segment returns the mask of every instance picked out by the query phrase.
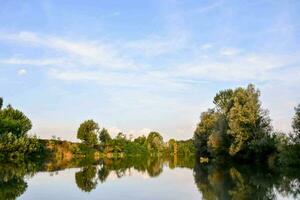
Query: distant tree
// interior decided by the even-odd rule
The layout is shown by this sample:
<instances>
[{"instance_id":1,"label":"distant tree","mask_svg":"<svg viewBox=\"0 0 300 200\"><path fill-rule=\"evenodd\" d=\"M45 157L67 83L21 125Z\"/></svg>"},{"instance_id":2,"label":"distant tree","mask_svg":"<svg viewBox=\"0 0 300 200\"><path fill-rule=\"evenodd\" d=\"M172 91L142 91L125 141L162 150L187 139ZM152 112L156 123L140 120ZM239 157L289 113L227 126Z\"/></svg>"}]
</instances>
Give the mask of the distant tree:
<instances>
[{"instance_id":1,"label":"distant tree","mask_svg":"<svg viewBox=\"0 0 300 200\"><path fill-rule=\"evenodd\" d=\"M163 149L163 137L159 134L161 133L155 132L150 132L147 138L148 149L150 150L159 151Z\"/></svg>"},{"instance_id":2,"label":"distant tree","mask_svg":"<svg viewBox=\"0 0 300 200\"><path fill-rule=\"evenodd\" d=\"M140 144L141 145L145 145L147 140L147 138L143 135L141 136L140 136L134 139L134 142Z\"/></svg>"},{"instance_id":3,"label":"distant tree","mask_svg":"<svg viewBox=\"0 0 300 200\"><path fill-rule=\"evenodd\" d=\"M104 128L100 131L99 135L99 139L101 143L106 143L110 141L111 141L112 138L111 137L107 129Z\"/></svg>"},{"instance_id":4,"label":"distant tree","mask_svg":"<svg viewBox=\"0 0 300 200\"><path fill-rule=\"evenodd\" d=\"M116 137L115 139L121 141L126 141L127 139L125 134L121 132L119 132Z\"/></svg>"},{"instance_id":5,"label":"distant tree","mask_svg":"<svg viewBox=\"0 0 300 200\"><path fill-rule=\"evenodd\" d=\"M296 107L295 108L295 116L293 117L292 126L293 130L296 135L295 136L299 141L300 139L300 104Z\"/></svg>"},{"instance_id":6,"label":"distant tree","mask_svg":"<svg viewBox=\"0 0 300 200\"><path fill-rule=\"evenodd\" d=\"M3 99L4 98L0 97L0 111L2 109L3 103Z\"/></svg>"},{"instance_id":7,"label":"distant tree","mask_svg":"<svg viewBox=\"0 0 300 200\"><path fill-rule=\"evenodd\" d=\"M20 111L16 109L15 109L10 105L9 105L5 108L0 110L0 135L7 133L11 133L16 136L19 137L25 136L27 132L32 128L32 124L31 122L27 117L27 116Z\"/></svg>"},{"instance_id":8,"label":"distant tree","mask_svg":"<svg viewBox=\"0 0 300 200\"><path fill-rule=\"evenodd\" d=\"M97 123L92 120L87 120L83 122L78 129L77 134L77 138L83 141L83 143L89 146L92 146L97 144L97 136L99 129L99 127Z\"/></svg>"}]
</instances>

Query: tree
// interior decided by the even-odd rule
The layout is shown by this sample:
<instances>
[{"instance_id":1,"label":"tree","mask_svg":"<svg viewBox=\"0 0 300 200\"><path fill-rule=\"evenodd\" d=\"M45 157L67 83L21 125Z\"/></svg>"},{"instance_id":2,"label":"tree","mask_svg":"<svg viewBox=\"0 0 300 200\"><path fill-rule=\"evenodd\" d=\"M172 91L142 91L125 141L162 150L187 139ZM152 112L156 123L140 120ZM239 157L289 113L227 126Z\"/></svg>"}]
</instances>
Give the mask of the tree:
<instances>
[{"instance_id":1,"label":"tree","mask_svg":"<svg viewBox=\"0 0 300 200\"><path fill-rule=\"evenodd\" d=\"M208 151L207 144L209 136L214 132L217 120L217 116L214 110L213 109L209 109L207 112L203 112L201 115L200 119L200 123L198 124L196 129L194 133L194 138L193 136L195 146L197 150L197 153L202 156L208 156L209 152Z\"/></svg>"},{"instance_id":2,"label":"tree","mask_svg":"<svg viewBox=\"0 0 300 200\"><path fill-rule=\"evenodd\" d=\"M259 90L255 89L254 85L250 84L246 89L241 88L237 88L234 92L233 97L233 104L229 112L227 117L229 129L228 133L232 138L233 140L229 149L229 154L233 156L242 150L247 148L248 143L253 140L258 140L266 135L270 132L271 128L269 119L268 114L265 110L261 109L261 105L259 99L260 94Z\"/></svg>"},{"instance_id":3,"label":"tree","mask_svg":"<svg viewBox=\"0 0 300 200\"><path fill-rule=\"evenodd\" d=\"M3 99L4 98L0 97L0 111L2 109L3 103Z\"/></svg>"},{"instance_id":4,"label":"tree","mask_svg":"<svg viewBox=\"0 0 300 200\"><path fill-rule=\"evenodd\" d=\"M157 151L161 151L163 148L163 137L159 134L161 133L155 132L150 132L147 138L148 149L151 150Z\"/></svg>"},{"instance_id":5,"label":"tree","mask_svg":"<svg viewBox=\"0 0 300 200\"><path fill-rule=\"evenodd\" d=\"M228 154L233 157L235 156L246 159L262 159L275 149L275 140L271 136L271 130L270 119L267 111L261 108L261 104L259 100L260 92L251 84L246 88L242 88L240 87L233 90L230 89L221 91L214 97L215 108L201 114L200 121L194 133L194 143L198 153L202 156L210 156L214 157Z\"/></svg>"},{"instance_id":6,"label":"tree","mask_svg":"<svg viewBox=\"0 0 300 200\"><path fill-rule=\"evenodd\" d=\"M108 130L104 128L100 131L99 135L99 139L101 143L106 143L110 141L111 141L112 138L111 137L108 131L106 131Z\"/></svg>"},{"instance_id":7,"label":"tree","mask_svg":"<svg viewBox=\"0 0 300 200\"><path fill-rule=\"evenodd\" d=\"M292 126L293 130L296 135L295 136L299 141L300 139L300 104L296 107L295 108L295 116L293 117Z\"/></svg>"},{"instance_id":8,"label":"tree","mask_svg":"<svg viewBox=\"0 0 300 200\"><path fill-rule=\"evenodd\" d=\"M99 129L99 127L97 123L92 120L87 120L83 122L78 129L77 134L77 138L83 141L83 143L89 146L93 146L97 144L97 136Z\"/></svg>"},{"instance_id":9,"label":"tree","mask_svg":"<svg viewBox=\"0 0 300 200\"><path fill-rule=\"evenodd\" d=\"M10 105L9 105L5 108L0 110L0 135L10 133L18 137L22 137L23 136L32 128L32 124L30 120L28 119L26 115L25 115L20 111L16 109L15 109Z\"/></svg>"},{"instance_id":10,"label":"tree","mask_svg":"<svg viewBox=\"0 0 300 200\"><path fill-rule=\"evenodd\" d=\"M141 136L140 136L134 139L134 143L137 143L141 145L145 145L147 140L147 138L143 135Z\"/></svg>"}]
</instances>

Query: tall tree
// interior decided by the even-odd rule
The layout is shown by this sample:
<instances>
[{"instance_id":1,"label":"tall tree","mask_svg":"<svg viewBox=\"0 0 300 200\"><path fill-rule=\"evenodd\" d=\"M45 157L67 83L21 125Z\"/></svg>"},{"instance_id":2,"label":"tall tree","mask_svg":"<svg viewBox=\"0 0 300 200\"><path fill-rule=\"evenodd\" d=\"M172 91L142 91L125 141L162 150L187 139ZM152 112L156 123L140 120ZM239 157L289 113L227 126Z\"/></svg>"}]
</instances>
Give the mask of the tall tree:
<instances>
[{"instance_id":1,"label":"tall tree","mask_svg":"<svg viewBox=\"0 0 300 200\"><path fill-rule=\"evenodd\" d=\"M257 153L263 154L263 151L270 151L274 148L271 136L270 135L271 130L270 119L267 111L261 108L261 104L259 100L260 92L251 84L246 88L239 87L234 90L229 89L221 91L214 97L215 108L201 114L200 122L197 127L194 134L194 142L198 153L202 156L213 156L228 154L232 156L238 156L242 158L246 158Z\"/></svg>"},{"instance_id":2,"label":"tall tree","mask_svg":"<svg viewBox=\"0 0 300 200\"><path fill-rule=\"evenodd\" d=\"M97 123L92 120L87 120L83 122L78 129L77 134L77 138L83 141L86 145L91 146L95 145L98 143L97 140L97 136L99 129L99 127Z\"/></svg>"}]
</instances>

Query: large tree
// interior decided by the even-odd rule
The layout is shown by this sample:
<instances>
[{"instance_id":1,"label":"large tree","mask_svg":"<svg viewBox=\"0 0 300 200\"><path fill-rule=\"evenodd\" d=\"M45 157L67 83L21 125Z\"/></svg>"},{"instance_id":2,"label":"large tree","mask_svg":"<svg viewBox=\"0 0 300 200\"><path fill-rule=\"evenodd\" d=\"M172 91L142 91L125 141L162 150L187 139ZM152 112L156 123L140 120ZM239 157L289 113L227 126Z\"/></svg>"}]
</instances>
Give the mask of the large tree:
<instances>
[{"instance_id":1,"label":"large tree","mask_svg":"<svg viewBox=\"0 0 300 200\"><path fill-rule=\"evenodd\" d=\"M89 146L92 146L97 144L98 143L97 139L97 135L99 130L99 127L97 123L92 120L87 120L83 122L78 129L77 134L77 138L83 141L83 143Z\"/></svg>"},{"instance_id":2,"label":"large tree","mask_svg":"<svg viewBox=\"0 0 300 200\"><path fill-rule=\"evenodd\" d=\"M221 91L214 97L215 108L201 114L200 122L197 127L194 134L194 140L198 153L203 156L222 154L227 153L233 156L247 157L252 154L248 152L257 152L257 147L261 147L267 149L271 149L270 145L269 145L271 129L270 122L267 111L262 109L259 99L260 93L251 83L247 88L243 88L239 87L234 90L229 89ZM247 154L247 156L243 156L243 154Z\"/></svg>"},{"instance_id":3,"label":"large tree","mask_svg":"<svg viewBox=\"0 0 300 200\"><path fill-rule=\"evenodd\" d=\"M9 105L5 108L0 110L0 135L6 134L7 133L11 133L17 137L21 137L25 135L32 127L32 124L28 117L20 111L16 109L15 109L10 105Z\"/></svg>"}]
</instances>

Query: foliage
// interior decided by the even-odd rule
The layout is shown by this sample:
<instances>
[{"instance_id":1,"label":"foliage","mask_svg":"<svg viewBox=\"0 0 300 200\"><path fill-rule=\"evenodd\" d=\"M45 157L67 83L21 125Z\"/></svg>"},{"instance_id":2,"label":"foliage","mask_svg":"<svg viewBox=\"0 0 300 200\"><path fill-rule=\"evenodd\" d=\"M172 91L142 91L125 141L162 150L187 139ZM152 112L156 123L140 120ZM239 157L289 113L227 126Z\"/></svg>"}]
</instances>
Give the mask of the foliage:
<instances>
[{"instance_id":1,"label":"foliage","mask_svg":"<svg viewBox=\"0 0 300 200\"><path fill-rule=\"evenodd\" d=\"M293 117L292 126L293 130L295 134L295 139L299 141L296 141L300 143L300 104L296 107L295 108L295 116Z\"/></svg>"},{"instance_id":2,"label":"foliage","mask_svg":"<svg viewBox=\"0 0 300 200\"><path fill-rule=\"evenodd\" d=\"M251 83L247 88L242 88L240 87L233 90L231 89L220 91L214 98L215 108L202 113L200 118L200 122L197 127L194 133L194 143L198 154L203 157L214 157L227 156L238 159L251 160L261 160L271 153L275 150L275 145L274 138L271 137L271 130L270 121L267 111L262 109L259 99L260 93Z\"/></svg>"},{"instance_id":3,"label":"foliage","mask_svg":"<svg viewBox=\"0 0 300 200\"><path fill-rule=\"evenodd\" d=\"M0 160L6 160L13 161L15 162L24 160L25 158L29 158L38 153L41 152L42 148L41 144L35 136L33 137L29 137L25 135L26 136L18 137L16 136L11 133L7 133L0 136Z\"/></svg>"},{"instance_id":4,"label":"foliage","mask_svg":"<svg viewBox=\"0 0 300 200\"><path fill-rule=\"evenodd\" d=\"M87 145L87 146L91 146L91 147L97 144L98 143L97 139L97 135L99 130L99 127L97 123L92 120L87 120L83 122L78 129L77 134L77 138L83 141L83 143Z\"/></svg>"},{"instance_id":5,"label":"foliage","mask_svg":"<svg viewBox=\"0 0 300 200\"><path fill-rule=\"evenodd\" d=\"M4 98L0 97L0 111L2 109L3 103L3 99Z\"/></svg>"},{"instance_id":6,"label":"foliage","mask_svg":"<svg viewBox=\"0 0 300 200\"><path fill-rule=\"evenodd\" d=\"M159 151L163 150L163 137L159 134L161 133L155 132L150 132L147 138L147 146L148 150L153 151Z\"/></svg>"},{"instance_id":7,"label":"foliage","mask_svg":"<svg viewBox=\"0 0 300 200\"><path fill-rule=\"evenodd\" d=\"M17 136L17 137L21 137L25 135L32 127L31 121L20 111L16 109L9 105L5 108L0 110L0 135L4 134L11 133Z\"/></svg>"},{"instance_id":8,"label":"foliage","mask_svg":"<svg viewBox=\"0 0 300 200\"><path fill-rule=\"evenodd\" d=\"M96 176L97 170L95 166L88 166L86 167L85 167L81 170L75 174L76 183L79 188L85 192L89 192L95 188L97 184Z\"/></svg>"},{"instance_id":9,"label":"foliage","mask_svg":"<svg viewBox=\"0 0 300 200\"><path fill-rule=\"evenodd\" d=\"M107 143L107 142L111 141L112 138L111 137L108 131L106 131L108 130L104 128L100 131L99 136L99 141L103 143Z\"/></svg>"}]
</instances>

